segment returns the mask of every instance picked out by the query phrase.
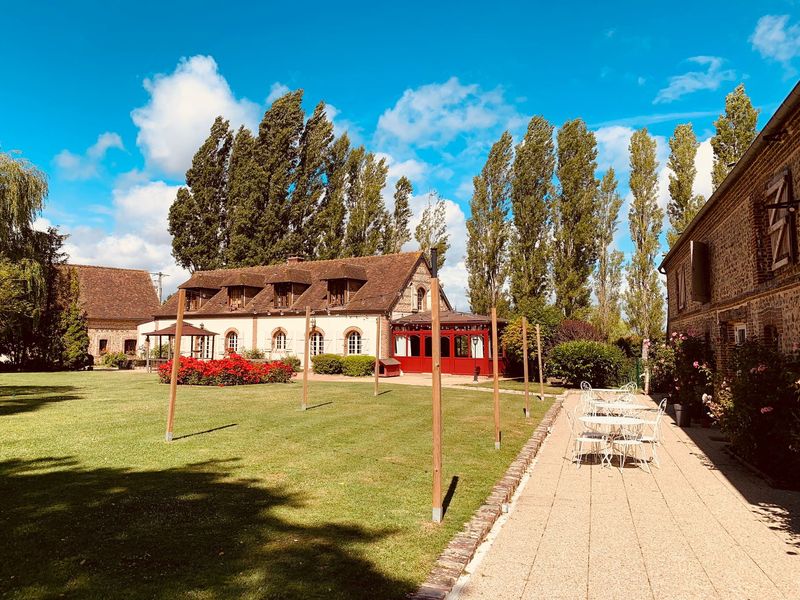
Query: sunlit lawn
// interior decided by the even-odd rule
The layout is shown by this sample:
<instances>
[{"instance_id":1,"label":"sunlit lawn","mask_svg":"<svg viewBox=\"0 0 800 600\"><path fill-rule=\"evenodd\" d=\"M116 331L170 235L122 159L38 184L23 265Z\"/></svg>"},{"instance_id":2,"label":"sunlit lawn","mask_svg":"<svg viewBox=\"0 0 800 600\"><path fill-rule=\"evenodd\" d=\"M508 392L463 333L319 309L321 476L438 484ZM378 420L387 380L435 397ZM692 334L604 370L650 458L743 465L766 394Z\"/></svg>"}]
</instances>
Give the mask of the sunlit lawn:
<instances>
[{"instance_id":1,"label":"sunlit lawn","mask_svg":"<svg viewBox=\"0 0 800 600\"><path fill-rule=\"evenodd\" d=\"M534 403L534 419L523 420L520 395L502 396L503 447L494 450L491 394L444 389L444 488L457 475L458 482L443 525L431 525L431 432L430 389L381 383L383 394L373 398L371 382L311 384L311 410L299 412L300 384L222 388L179 388L174 443L163 442L168 388L151 375L127 372L0 375L0 596L28 598L75 597L122 598L401 598L423 580L444 545L481 504L550 404Z\"/></svg>"},{"instance_id":2,"label":"sunlit lawn","mask_svg":"<svg viewBox=\"0 0 800 600\"><path fill-rule=\"evenodd\" d=\"M511 390L524 391L524 382L522 378L515 378L513 379L501 379L499 383L501 390ZM553 386L545 384L543 392L547 395L559 395L565 391L564 387ZM540 386L538 381L529 381L529 392L538 394L540 390ZM467 384L479 387L493 387L493 381L489 380L478 383L473 383Z\"/></svg>"}]
</instances>

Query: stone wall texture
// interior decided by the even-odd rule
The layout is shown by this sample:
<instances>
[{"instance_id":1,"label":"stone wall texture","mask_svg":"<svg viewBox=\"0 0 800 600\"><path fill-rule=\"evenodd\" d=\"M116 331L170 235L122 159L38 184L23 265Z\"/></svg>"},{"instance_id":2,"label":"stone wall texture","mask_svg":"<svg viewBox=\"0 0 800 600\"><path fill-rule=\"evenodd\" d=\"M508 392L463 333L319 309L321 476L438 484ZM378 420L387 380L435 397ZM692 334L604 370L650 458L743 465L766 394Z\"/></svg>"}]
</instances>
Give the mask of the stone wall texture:
<instances>
[{"instance_id":1,"label":"stone wall texture","mask_svg":"<svg viewBox=\"0 0 800 600\"><path fill-rule=\"evenodd\" d=\"M89 352L94 358L97 363L99 361L100 351L100 340L107 340L106 351L116 353L124 351L125 340L138 340L137 321L121 320L112 320L90 319L88 323L89 348ZM139 346L137 341L137 351Z\"/></svg>"},{"instance_id":2,"label":"stone wall texture","mask_svg":"<svg viewBox=\"0 0 800 600\"><path fill-rule=\"evenodd\" d=\"M727 359L737 327L745 326L748 340L756 338L775 343L784 352L796 349L800 343L800 264L797 260L773 270L766 209L764 205L774 200L766 195L768 184L778 175L788 169L792 183L792 199L797 198L800 187L800 109L795 108L785 124L785 136L769 143L730 187L722 194L675 248L663 265L667 276L668 306L668 334L677 331L707 336L714 347L719 368L727 367ZM709 251L710 301L703 303L692 300L692 280L689 249L691 240L706 243ZM679 306L678 282L681 270L685 273L686 301L684 306ZM795 214L793 224L795 257L800 236L800 221Z\"/></svg>"}]
</instances>

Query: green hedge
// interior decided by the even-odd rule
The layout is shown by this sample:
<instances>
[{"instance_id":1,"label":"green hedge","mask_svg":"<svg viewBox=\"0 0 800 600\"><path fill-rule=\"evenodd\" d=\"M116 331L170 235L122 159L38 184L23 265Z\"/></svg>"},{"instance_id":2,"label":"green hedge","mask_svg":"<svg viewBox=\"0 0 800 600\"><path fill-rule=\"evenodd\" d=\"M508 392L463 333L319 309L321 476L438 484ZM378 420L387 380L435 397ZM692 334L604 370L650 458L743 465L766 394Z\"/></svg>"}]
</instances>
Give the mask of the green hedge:
<instances>
[{"instance_id":1,"label":"green hedge","mask_svg":"<svg viewBox=\"0 0 800 600\"><path fill-rule=\"evenodd\" d=\"M563 379L569 386L578 386L581 381L588 381L593 387L600 388L615 386L619 384L624 375L626 366L626 357L620 348L612 345L600 342L579 340L562 343L553 348L548 357L547 362L549 375Z\"/></svg>"},{"instance_id":2,"label":"green hedge","mask_svg":"<svg viewBox=\"0 0 800 600\"><path fill-rule=\"evenodd\" d=\"M295 373L301 371L301 361L299 357L292 355L288 355L282 359L282 363L283 362L291 366Z\"/></svg>"},{"instance_id":3,"label":"green hedge","mask_svg":"<svg viewBox=\"0 0 800 600\"><path fill-rule=\"evenodd\" d=\"M312 364L313 372L319 374L342 374L343 362L341 356L334 354L319 354L311 358Z\"/></svg>"},{"instance_id":4,"label":"green hedge","mask_svg":"<svg viewBox=\"0 0 800 600\"><path fill-rule=\"evenodd\" d=\"M344 375L356 377L360 377L372 375L374 372L374 367L375 357L366 355L350 355L343 358L342 363L342 371Z\"/></svg>"},{"instance_id":5,"label":"green hedge","mask_svg":"<svg viewBox=\"0 0 800 600\"><path fill-rule=\"evenodd\" d=\"M103 365L122 369L127 368L130 357L122 352L115 353L113 352L108 352L103 355L101 361Z\"/></svg>"}]
</instances>

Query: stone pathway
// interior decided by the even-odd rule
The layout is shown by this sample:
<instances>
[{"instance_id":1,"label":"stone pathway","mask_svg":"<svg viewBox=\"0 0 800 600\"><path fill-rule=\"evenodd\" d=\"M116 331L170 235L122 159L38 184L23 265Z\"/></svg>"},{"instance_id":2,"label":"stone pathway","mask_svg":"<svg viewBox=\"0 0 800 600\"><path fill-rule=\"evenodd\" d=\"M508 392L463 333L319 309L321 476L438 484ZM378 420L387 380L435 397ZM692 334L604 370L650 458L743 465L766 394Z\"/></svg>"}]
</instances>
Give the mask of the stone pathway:
<instances>
[{"instance_id":1,"label":"stone pathway","mask_svg":"<svg viewBox=\"0 0 800 600\"><path fill-rule=\"evenodd\" d=\"M681 430L667 416L662 427L661 467L650 474L635 466L607 469L591 463L577 469L565 456L571 456L569 425L565 412L574 408L578 395L570 394L522 489L518 493L505 523L499 523L449 597L453 599L519 599L614 598L637 599L800 599L800 493L774 490L744 469L722 451L723 444L712 439L719 432L696 428Z\"/></svg>"}]
</instances>

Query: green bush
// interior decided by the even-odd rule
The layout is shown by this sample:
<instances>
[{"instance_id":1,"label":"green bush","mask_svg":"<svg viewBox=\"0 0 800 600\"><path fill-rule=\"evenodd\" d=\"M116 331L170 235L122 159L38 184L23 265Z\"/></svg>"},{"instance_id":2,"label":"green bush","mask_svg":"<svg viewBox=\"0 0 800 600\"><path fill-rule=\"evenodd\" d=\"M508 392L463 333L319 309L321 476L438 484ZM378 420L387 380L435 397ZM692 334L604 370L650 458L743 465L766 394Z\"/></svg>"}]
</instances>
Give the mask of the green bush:
<instances>
[{"instance_id":1,"label":"green bush","mask_svg":"<svg viewBox=\"0 0 800 600\"><path fill-rule=\"evenodd\" d=\"M580 340L567 342L555 346L548 356L547 363L548 374L562 379L570 386L578 386L581 381L588 381L593 387L602 388L615 386L619 384L624 375L626 368L626 358L622 350L615 346L601 342Z\"/></svg>"},{"instance_id":2,"label":"green bush","mask_svg":"<svg viewBox=\"0 0 800 600\"><path fill-rule=\"evenodd\" d=\"M127 368L130 359L125 353L121 352L116 353L110 352L103 355L101 361L104 366L107 366L119 368Z\"/></svg>"},{"instance_id":3,"label":"green bush","mask_svg":"<svg viewBox=\"0 0 800 600\"><path fill-rule=\"evenodd\" d=\"M301 367L301 361L299 357L292 355L288 355L282 359L282 362L292 367L294 372L299 372Z\"/></svg>"},{"instance_id":4,"label":"green bush","mask_svg":"<svg viewBox=\"0 0 800 600\"><path fill-rule=\"evenodd\" d=\"M342 373L347 376L358 377L368 376L374 374L374 367L375 357L366 355L350 355L342 358Z\"/></svg>"},{"instance_id":5,"label":"green bush","mask_svg":"<svg viewBox=\"0 0 800 600\"><path fill-rule=\"evenodd\" d=\"M342 357L335 354L319 354L311 358L312 364L313 372L319 374L342 374Z\"/></svg>"},{"instance_id":6,"label":"green bush","mask_svg":"<svg viewBox=\"0 0 800 600\"><path fill-rule=\"evenodd\" d=\"M244 358L250 360L259 360L265 358L265 353L257 348L249 349L244 348L238 353Z\"/></svg>"}]
</instances>

